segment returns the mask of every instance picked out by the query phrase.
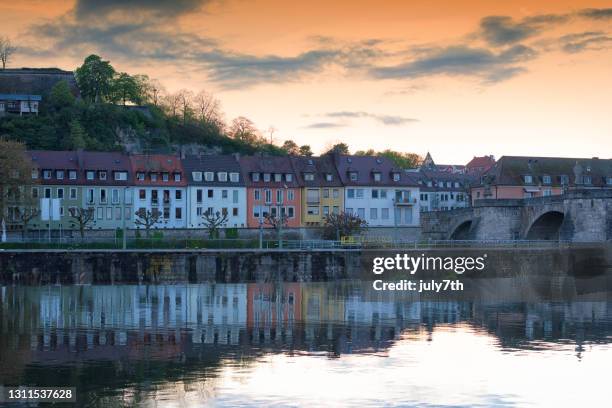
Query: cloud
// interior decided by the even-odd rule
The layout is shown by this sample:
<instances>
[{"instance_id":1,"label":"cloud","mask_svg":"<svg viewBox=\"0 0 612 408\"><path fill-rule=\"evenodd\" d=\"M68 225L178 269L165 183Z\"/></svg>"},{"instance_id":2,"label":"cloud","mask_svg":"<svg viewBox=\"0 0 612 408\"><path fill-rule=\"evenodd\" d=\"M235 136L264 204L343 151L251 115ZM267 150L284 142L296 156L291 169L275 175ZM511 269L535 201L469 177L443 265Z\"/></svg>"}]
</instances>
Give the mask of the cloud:
<instances>
[{"instance_id":1,"label":"cloud","mask_svg":"<svg viewBox=\"0 0 612 408\"><path fill-rule=\"evenodd\" d=\"M501 81L509 78L520 72L524 72L525 68L517 65L535 58L537 54L535 50L523 45L517 45L497 53L485 48L478 48L465 45L459 45L432 50L407 63L392 66L371 68L370 72L373 77L381 79L391 79L414 78L436 75L463 76L474 76L483 78L488 83Z\"/></svg>"},{"instance_id":2,"label":"cloud","mask_svg":"<svg viewBox=\"0 0 612 408\"><path fill-rule=\"evenodd\" d=\"M322 129L337 128L344 127L347 125L346 124L330 122L316 122L303 127L306 129Z\"/></svg>"},{"instance_id":3,"label":"cloud","mask_svg":"<svg viewBox=\"0 0 612 408\"><path fill-rule=\"evenodd\" d=\"M587 8L579 11L577 14L582 17L599 20L612 19L612 8L597 9L595 8Z\"/></svg>"},{"instance_id":4,"label":"cloud","mask_svg":"<svg viewBox=\"0 0 612 408\"><path fill-rule=\"evenodd\" d=\"M508 16L487 16L480 20L480 35L490 44L496 46L515 44L538 34L543 30L550 27L564 22L568 20L568 16L564 15L547 14L545 15L537 15L525 18L520 21L516 21L512 18Z\"/></svg>"},{"instance_id":5,"label":"cloud","mask_svg":"<svg viewBox=\"0 0 612 408\"><path fill-rule=\"evenodd\" d=\"M418 122L418 119L411 118L400 116L392 115L388 115L374 114L362 111L339 111L325 114L326 117L335 118L368 118L373 119L385 125L390 125L395 126L410 123Z\"/></svg>"},{"instance_id":6,"label":"cloud","mask_svg":"<svg viewBox=\"0 0 612 408\"><path fill-rule=\"evenodd\" d=\"M183 14L189 13L200 9L204 4L209 2L206 0L102 0L78 0L75 6L74 11L78 18L98 17L109 14L127 12L140 14L143 13L168 18Z\"/></svg>"},{"instance_id":7,"label":"cloud","mask_svg":"<svg viewBox=\"0 0 612 408\"><path fill-rule=\"evenodd\" d=\"M559 41L560 41L562 50L568 53L576 53L589 50L600 50L612 47L612 37L601 31L595 31L591 32L587 32L570 34L560 37Z\"/></svg>"}]
</instances>

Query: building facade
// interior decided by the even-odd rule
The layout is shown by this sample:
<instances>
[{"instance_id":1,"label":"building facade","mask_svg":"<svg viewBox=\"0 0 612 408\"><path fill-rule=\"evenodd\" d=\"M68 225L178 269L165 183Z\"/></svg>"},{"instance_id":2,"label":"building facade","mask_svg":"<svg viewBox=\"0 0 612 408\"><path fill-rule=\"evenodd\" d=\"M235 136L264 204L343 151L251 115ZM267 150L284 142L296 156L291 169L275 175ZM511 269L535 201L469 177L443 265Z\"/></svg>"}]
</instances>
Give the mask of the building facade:
<instances>
[{"instance_id":1,"label":"building facade","mask_svg":"<svg viewBox=\"0 0 612 408\"><path fill-rule=\"evenodd\" d=\"M286 226L295 228L301 226L301 186L296 175L289 157L249 156L251 157L241 157L239 161L241 169L247 188L247 224L248 228L265 227L272 227L264 221L267 215L278 218L283 214L286 218Z\"/></svg>"},{"instance_id":2,"label":"building facade","mask_svg":"<svg viewBox=\"0 0 612 408\"><path fill-rule=\"evenodd\" d=\"M159 221L151 228L155 229L170 228L187 228L187 183L180 157L169 155L129 155L134 181L134 213L132 219L136 228L143 228L136 222L140 217L135 216L137 212L143 210L159 214Z\"/></svg>"},{"instance_id":3,"label":"building facade","mask_svg":"<svg viewBox=\"0 0 612 408\"><path fill-rule=\"evenodd\" d=\"M9 114L13 114L21 116L31 114L38 115L39 104L42 99L41 95L11 94L4 94L0 93L0 117Z\"/></svg>"},{"instance_id":4,"label":"building facade","mask_svg":"<svg viewBox=\"0 0 612 408\"><path fill-rule=\"evenodd\" d=\"M402 226L418 226L420 222L419 213L419 192L418 177L408 172L395 168L392 161L385 157L363 156L335 155L334 159L340 178L345 189L344 207L346 212L356 214L367 222L369 226L393 227Z\"/></svg>"},{"instance_id":5,"label":"building facade","mask_svg":"<svg viewBox=\"0 0 612 408\"><path fill-rule=\"evenodd\" d=\"M344 210L344 189L331 155L326 155L321 157L291 157L291 162L297 176L302 186L301 191L301 222L303 226L310 226L314 227L323 225L326 216L330 214L338 214Z\"/></svg>"},{"instance_id":6,"label":"building facade","mask_svg":"<svg viewBox=\"0 0 612 408\"><path fill-rule=\"evenodd\" d=\"M188 184L187 191L187 228L203 228L203 217L206 212L223 214L227 215L226 227L236 227L243 228L247 226L246 215L246 196L247 192L244 178L241 173L239 163L236 157L231 155L217 155L213 156L186 156L182 161Z\"/></svg>"},{"instance_id":7,"label":"building facade","mask_svg":"<svg viewBox=\"0 0 612 408\"><path fill-rule=\"evenodd\" d=\"M458 208L464 208L470 206L469 191L469 183L470 177L464 174L436 171L422 170L418 172L420 183L420 212L450 210Z\"/></svg>"}]
</instances>

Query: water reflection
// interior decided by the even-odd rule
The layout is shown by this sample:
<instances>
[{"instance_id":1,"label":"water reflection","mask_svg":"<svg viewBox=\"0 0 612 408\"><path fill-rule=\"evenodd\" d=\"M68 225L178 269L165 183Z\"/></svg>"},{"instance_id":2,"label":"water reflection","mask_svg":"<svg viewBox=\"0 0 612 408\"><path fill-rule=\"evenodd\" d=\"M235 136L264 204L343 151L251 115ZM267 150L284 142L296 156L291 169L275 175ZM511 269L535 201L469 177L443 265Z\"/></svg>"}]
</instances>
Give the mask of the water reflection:
<instances>
[{"instance_id":1,"label":"water reflection","mask_svg":"<svg viewBox=\"0 0 612 408\"><path fill-rule=\"evenodd\" d=\"M606 293L589 293L584 300L562 301L530 298L529 302L518 300L495 300L494 293L503 293L507 285L516 287L516 282L502 281L483 285L487 290L469 300L424 300L414 294L373 291L367 282L132 286L0 287L0 384L51 386L76 385L80 402L101 406L133 404L192 405L320 405L326 403L341 405L531 405L548 401L546 405L570 405L572 399L562 387L583 387L581 406L587 400L600 406L606 389L596 371L612 364L612 305Z\"/></svg>"}]
</instances>

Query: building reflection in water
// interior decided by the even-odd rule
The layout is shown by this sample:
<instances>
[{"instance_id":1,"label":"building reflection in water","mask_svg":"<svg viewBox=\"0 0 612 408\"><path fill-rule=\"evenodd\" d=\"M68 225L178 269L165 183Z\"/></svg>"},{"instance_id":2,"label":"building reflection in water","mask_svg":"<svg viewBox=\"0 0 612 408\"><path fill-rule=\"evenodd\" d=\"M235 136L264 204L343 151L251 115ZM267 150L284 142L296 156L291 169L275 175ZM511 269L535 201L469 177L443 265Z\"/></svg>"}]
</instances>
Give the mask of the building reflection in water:
<instances>
[{"instance_id":1,"label":"building reflection in water","mask_svg":"<svg viewBox=\"0 0 612 408\"><path fill-rule=\"evenodd\" d=\"M203 384L214 384L220 372L228 367L244 367L268 355L324 355L335 358L352 354L387 354L399 341L431 340L432 334L441 328L470 327L475 335L491 337L499 350L505 352L573 347L578 358L589 351L586 346L610 342L612 330L612 303L605 301L541 302L442 301L421 300L416 294L372 291L367 281L338 283L261 283L141 286L82 286L2 287L0 294L0 383L9 384L65 385L65 381L77 382L90 398L98 399L114 393L133 398L143 392L150 393L180 381L183 390L194 387L208 396L212 389L202 390ZM57 376L57 372L64 372L66 377Z\"/></svg>"}]
</instances>

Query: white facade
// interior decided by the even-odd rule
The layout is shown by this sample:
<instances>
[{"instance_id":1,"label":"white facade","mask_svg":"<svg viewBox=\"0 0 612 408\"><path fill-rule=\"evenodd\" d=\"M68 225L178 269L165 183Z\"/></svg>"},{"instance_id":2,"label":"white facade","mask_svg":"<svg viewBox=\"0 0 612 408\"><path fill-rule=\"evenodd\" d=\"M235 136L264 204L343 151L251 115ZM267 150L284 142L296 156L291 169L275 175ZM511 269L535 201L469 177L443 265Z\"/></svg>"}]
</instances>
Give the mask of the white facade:
<instances>
[{"instance_id":1,"label":"white facade","mask_svg":"<svg viewBox=\"0 0 612 408\"><path fill-rule=\"evenodd\" d=\"M420 226L419 209L419 187L389 187L375 186L376 187L349 186L345 187L345 212L357 214L361 218L367 221L368 226L386 226L390 227L401 226Z\"/></svg>"},{"instance_id":2,"label":"white facade","mask_svg":"<svg viewBox=\"0 0 612 408\"><path fill-rule=\"evenodd\" d=\"M171 187L145 186L144 185L131 187L134 192L133 203L134 209L132 219L133 223L138 218L135 214L142 208L148 211L158 210L161 216L157 224L151 227L152 229L175 228L185 228L187 225L187 187ZM138 229L138 224L134 226Z\"/></svg>"},{"instance_id":3,"label":"white facade","mask_svg":"<svg viewBox=\"0 0 612 408\"><path fill-rule=\"evenodd\" d=\"M225 227L236 227L241 228L246 227L246 209L247 211L246 187L242 186L232 186L228 185L220 186L193 185L188 187L188 228L204 228L202 215L211 210L213 214L220 213L226 213L228 218Z\"/></svg>"},{"instance_id":4,"label":"white facade","mask_svg":"<svg viewBox=\"0 0 612 408\"><path fill-rule=\"evenodd\" d=\"M121 186L84 186L82 189L68 188L64 194L69 196L66 198L72 199L74 193L76 198L80 191L82 191L81 204L81 208L92 208L94 211L94 217L91 226L94 229L114 229L123 227L124 223L127 228L133 225L134 212L133 201L134 196L133 187Z\"/></svg>"},{"instance_id":5,"label":"white facade","mask_svg":"<svg viewBox=\"0 0 612 408\"><path fill-rule=\"evenodd\" d=\"M423 191L420 194L420 208L422 212L431 211L441 211L450 210L458 208L464 208L469 206L469 199L467 193L462 190L454 191L450 190L448 191L431 191L427 192Z\"/></svg>"}]
</instances>

